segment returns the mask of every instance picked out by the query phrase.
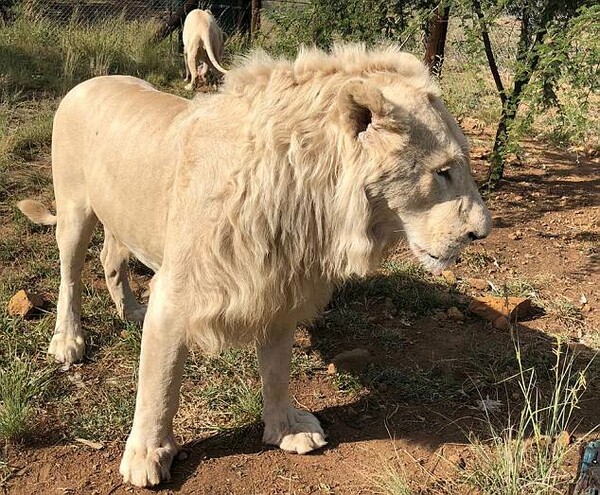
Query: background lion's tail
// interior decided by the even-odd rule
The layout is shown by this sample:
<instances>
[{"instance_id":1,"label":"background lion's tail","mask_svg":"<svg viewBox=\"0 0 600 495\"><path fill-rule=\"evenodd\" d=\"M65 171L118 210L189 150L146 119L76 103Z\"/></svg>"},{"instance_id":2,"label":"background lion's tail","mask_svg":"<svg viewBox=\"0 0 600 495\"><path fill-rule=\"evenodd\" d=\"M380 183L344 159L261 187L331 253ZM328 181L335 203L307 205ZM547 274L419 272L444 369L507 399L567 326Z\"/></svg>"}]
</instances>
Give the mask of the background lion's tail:
<instances>
[{"instance_id":1,"label":"background lion's tail","mask_svg":"<svg viewBox=\"0 0 600 495\"><path fill-rule=\"evenodd\" d=\"M221 66L214 49L218 46L220 47L220 52L222 49L222 40L218 32L219 29L214 18L208 23L208 28L207 32L202 30L200 34L207 54L210 61L215 68L223 74L229 72Z\"/></svg>"},{"instance_id":2,"label":"background lion's tail","mask_svg":"<svg viewBox=\"0 0 600 495\"><path fill-rule=\"evenodd\" d=\"M56 225L57 221L57 217L50 212L43 204L38 201L32 200L22 200L16 206L33 222L37 224L48 225Z\"/></svg>"}]
</instances>

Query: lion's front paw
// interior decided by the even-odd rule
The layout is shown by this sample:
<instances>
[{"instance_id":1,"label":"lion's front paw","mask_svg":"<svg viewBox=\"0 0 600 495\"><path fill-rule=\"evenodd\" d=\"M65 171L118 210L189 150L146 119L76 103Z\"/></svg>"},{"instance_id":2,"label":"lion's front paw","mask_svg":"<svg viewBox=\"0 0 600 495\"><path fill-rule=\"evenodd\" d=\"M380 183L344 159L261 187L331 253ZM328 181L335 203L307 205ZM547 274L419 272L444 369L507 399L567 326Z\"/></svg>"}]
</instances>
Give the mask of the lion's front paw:
<instances>
[{"instance_id":1,"label":"lion's front paw","mask_svg":"<svg viewBox=\"0 0 600 495\"><path fill-rule=\"evenodd\" d=\"M283 450L300 454L304 454L322 447L327 444L325 438L325 434L316 417L310 413L290 407L283 421L269 420L271 419L265 416L265 431L263 437L263 442L278 446Z\"/></svg>"},{"instance_id":2,"label":"lion's front paw","mask_svg":"<svg viewBox=\"0 0 600 495\"><path fill-rule=\"evenodd\" d=\"M124 483L130 483L136 486L142 487L158 485L161 481L166 481L170 480L170 469L172 461L179 450L172 434L157 446L148 446L143 442L139 442L128 440L119 470L124 479Z\"/></svg>"},{"instance_id":3,"label":"lion's front paw","mask_svg":"<svg viewBox=\"0 0 600 495\"><path fill-rule=\"evenodd\" d=\"M53 355L58 362L69 364L79 361L83 358L85 346L84 340L82 334L74 334L66 332L59 332L54 334L50 343L48 351L48 354Z\"/></svg>"}]
</instances>

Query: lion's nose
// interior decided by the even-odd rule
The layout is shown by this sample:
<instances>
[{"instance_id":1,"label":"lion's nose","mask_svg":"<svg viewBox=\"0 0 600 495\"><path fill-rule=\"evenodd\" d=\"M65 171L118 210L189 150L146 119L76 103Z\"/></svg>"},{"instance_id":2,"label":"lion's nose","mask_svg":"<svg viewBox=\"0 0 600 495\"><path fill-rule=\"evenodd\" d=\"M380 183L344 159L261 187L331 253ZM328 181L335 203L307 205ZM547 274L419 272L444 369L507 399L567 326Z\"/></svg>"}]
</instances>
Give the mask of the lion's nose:
<instances>
[{"instance_id":1,"label":"lion's nose","mask_svg":"<svg viewBox=\"0 0 600 495\"><path fill-rule=\"evenodd\" d=\"M470 228L466 235L471 242L485 238L490 234L492 221L491 220L491 214L485 205L482 203L475 205L471 212L471 217Z\"/></svg>"}]
</instances>

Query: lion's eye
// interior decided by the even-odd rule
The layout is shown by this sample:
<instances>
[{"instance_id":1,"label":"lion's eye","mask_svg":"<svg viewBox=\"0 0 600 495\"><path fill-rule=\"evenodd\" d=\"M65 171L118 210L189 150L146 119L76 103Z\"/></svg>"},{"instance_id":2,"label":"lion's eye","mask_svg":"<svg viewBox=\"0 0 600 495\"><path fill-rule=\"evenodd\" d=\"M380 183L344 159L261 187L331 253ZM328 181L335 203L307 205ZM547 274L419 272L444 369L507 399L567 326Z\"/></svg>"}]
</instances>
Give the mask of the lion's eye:
<instances>
[{"instance_id":1,"label":"lion's eye","mask_svg":"<svg viewBox=\"0 0 600 495\"><path fill-rule=\"evenodd\" d=\"M436 172L438 175L450 181L451 177L450 171L452 169L449 167L445 167L438 169Z\"/></svg>"}]
</instances>

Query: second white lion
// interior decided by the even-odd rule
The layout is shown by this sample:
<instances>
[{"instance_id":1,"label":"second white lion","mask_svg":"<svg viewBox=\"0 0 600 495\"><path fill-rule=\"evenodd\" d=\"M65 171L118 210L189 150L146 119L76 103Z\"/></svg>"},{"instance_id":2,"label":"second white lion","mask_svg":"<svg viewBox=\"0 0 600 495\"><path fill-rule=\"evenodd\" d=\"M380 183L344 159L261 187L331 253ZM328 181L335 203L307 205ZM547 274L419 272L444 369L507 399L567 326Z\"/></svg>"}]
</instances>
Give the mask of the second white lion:
<instances>
[{"instance_id":1,"label":"second white lion","mask_svg":"<svg viewBox=\"0 0 600 495\"><path fill-rule=\"evenodd\" d=\"M207 10L193 9L186 17L183 28L184 63L186 74L185 80L190 83L185 87L190 90L195 88L199 84L204 83L209 66L224 74L228 72L220 65L223 54L223 34L211 12Z\"/></svg>"}]
</instances>

